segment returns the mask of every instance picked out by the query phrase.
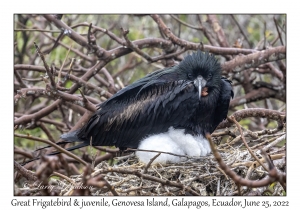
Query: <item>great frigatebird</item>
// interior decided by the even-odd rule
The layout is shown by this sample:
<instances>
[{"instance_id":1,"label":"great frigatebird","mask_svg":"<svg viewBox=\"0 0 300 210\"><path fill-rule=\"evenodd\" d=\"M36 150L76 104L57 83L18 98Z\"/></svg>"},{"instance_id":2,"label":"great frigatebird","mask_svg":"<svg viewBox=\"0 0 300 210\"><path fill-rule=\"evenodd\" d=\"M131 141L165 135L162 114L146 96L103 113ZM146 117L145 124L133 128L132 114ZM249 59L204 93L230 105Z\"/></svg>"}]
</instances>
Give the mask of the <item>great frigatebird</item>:
<instances>
[{"instance_id":1,"label":"great frigatebird","mask_svg":"<svg viewBox=\"0 0 300 210\"><path fill-rule=\"evenodd\" d=\"M201 146L199 138L205 136L206 133L212 133L221 121L227 116L230 99L233 97L231 82L221 76L221 66L217 59L211 54L199 51L185 57L178 65L153 72L122 89L103 103L98 105L98 109L85 125L79 130L65 134L61 136L65 143L74 142L81 142L81 143L67 149L69 151L92 144L94 146L115 146L123 150L127 148L138 148L143 140L155 139L156 143L149 143L145 144L147 150L148 145L160 146L155 150L163 151L163 141L166 141L166 145L172 145L167 141L177 139L177 147L182 153L191 154L188 149L195 150L195 147L189 146L179 134L185 135L190 138L194 138ZM167 135L168 131L170 136L160 142L160 136ZM198 155L205 155L208 151L204 153L199 151ZM203 145L207 144L204 139ZM178 133L177 137L171 137L175 135Z\"/></svg>"}]
</instances>

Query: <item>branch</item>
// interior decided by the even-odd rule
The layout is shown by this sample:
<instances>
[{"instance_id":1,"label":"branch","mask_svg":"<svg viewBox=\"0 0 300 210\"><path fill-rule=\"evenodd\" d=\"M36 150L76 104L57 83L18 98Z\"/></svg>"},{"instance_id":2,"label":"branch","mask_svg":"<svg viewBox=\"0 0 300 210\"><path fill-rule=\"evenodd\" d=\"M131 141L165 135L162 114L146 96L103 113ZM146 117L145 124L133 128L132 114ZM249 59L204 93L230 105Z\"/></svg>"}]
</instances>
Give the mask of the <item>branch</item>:
<instances>
[{"instance_id":1,"label":"branch","mask_svg":"<svg viewBox=\"0 0 300 210\"><path fill-rule=\"evenodd\" d=\"M150 15L153 19L158 25L158 26L171 41L176 44L186 48L188 50L196 50L201 49L205 51L208 51L215 54L220 55L225 55L232 54L230 55L245 54L249 54L254 52L258 52L255 50L246 49L230 48L224 48L206 45L202 45L198 43L195 43L191 42L181 39L176 36L171 32L170 28L168 28L158 15Z\"/></svg>"},{"instance_id":2,"label":"branch","mask_svg":"<svg viewBox=\"0 0 300 210\"><path fill-rule=\"evenodd\" d=\"M246 34L241 26L238 22L233 14L231 15L230 15L238 27L241 33L248 44L249 47L251 47L251 44L249 40L248 39L248 35L246 35Z\"/></svg>"},{"instance_id":3,"label":"branch","mask_svg":"<svg viewBox=\"0 0 300 210\"><path fill-rule=\"evenodd\" d=\"M267 171L269 170L264 166L264 165L253 152L249 146L248 145L243 134L243 133L242 129L240 125L236 120L234 117L235 116L230 116L232 117L228 117L227 119L232 122L235 123L238 128L239 131L241 135L242 140L244 144L254 159Z\"/></svg>"},{"instance_id":4,"label":"branch","mask_svg":"<svg viewBox=\"0 0 300 210\"><path fill-rule=\"evenodd\" d=\"M241 55L237 56L233 59L227 62L222 65L222 70L228 74L228 73L233 72L237 72L250 68L254 68L262 64L270 62L279 60L287 58L286 57L286 47L284 46L280 46L278 47L272 48L260 51L254 52L252 54L246 55Z\"/></svg>"},{"instance_id":5,"label":"branch","mask_svg":"<svg viewBox=\"0 0 300 210\"><path fill-rule=\"evenodd\" d=\"M25 124L30 122L34 122L45 116L49 115L52 112L57 109L57 106L63 101L59 100L56 100L56 101L49 106L48 106L44 108L39 111L29 115L24 115L14 121L14 125L20 125Z\"/></svg>"},{"instance_id":6,"label":"branch","mask_svg":"<svg viewBox=\"0 0 300 210\"><path fill-rule=\"evenodd\" d=\"M278 23L274 15L273 19L275 23L275 24L278 34L281 44L284 45L283 40L281 36L281 34L279 30Z\"/></svg>"},{"instance_id":7,"label":"branch","mask_svg":"<svg viewBox=\"0 0 300 210\"><path fill-rule=\"evenodd\" d=\"M275 120L281 125L284 123L285 123L286 118L286 114L284 112L280 112L275 110L271 110L262 108L248 108L250 109L245 109L237 111L230 116L233 116L238 121L248 117L257 117L266 118L270 119ZM221 122L217 128L218 129L229 127L233 124L227 120L227 119L222 122Z\"/></svg>"},{"instance_id":8,"label":"branch","mask_svg":"<svg viewBox=\"0 0 300 210\"><path fill-rule=\"evenodd\" d=\"M268 88L263 87L261 88L255 89L251 91L246 94L235 98L231 100L229 108L233 108L237 106L256 101L269 98L276 98L284 102L286 101L285 95L283 95L280 91L276 91Z\"/></svg>"},{"instance_id":9,"label":"branch","mask_svg":"<svg viewBox=\"0 0 300 210\"><path fill-rule=\"evenodd\" d=\"M64 34L65 35L69 36L69 37L82 46L87 48L88 50L93 49L96 54L97 57L100 58L106 57L107 51L103 49L98 46L94 45L90 45L87 40L80 35L62 21L54 17L56 16L53 15L44 15L44 16L48 21L53 23L56 27L62 30Z\"/></svg>"},{"instance_id":10,"label":"branch","mask_svg":"<svg viewBox=\"0 0 300 210\"><path fill-rule=\"evenodd\" d=\"M104 74L108 81L108 85L107 86L110 91L111 92L115 93L116 91L116 90L113 77L112 76L108 71L106 68L103 68L99 71Z\"/></svg>"},{"instance_id":11,"label":"branch","mask_svg":"<svg viewBox=\"0 0 300 210\"><path fill-rule=\"evenodd\" d=\"M52 146L53 147L62 153L63 153L73 158L84 165L87 166L88 164L80 158L75 155L72 153L63 148L52 142L48 140L36 137L30 135L26 135L20 134L15 133L14 136L22 138L25 138L31 140L42 142ZM37 158L33 160L39 159L40 158Z\"/></svg>"},{"instance_id":12,"label":"branch","mask_svg":"<svg viewBox=\"0 0 300 210\"><path fill-rule=\"evenodd\" d=\"M203 27L196 27L181 20L177 17L174 15L170 14L170 16L180 23L188 27L193 29L200 30L202 31L203 29Z\"/></svg>"},{"instance_id":13,"label":"branch","mask_svg":"<svg viewBox=\"0 0 300 210\"><path fill-rule=\"evenodd\" d=\"M216 16L216 15L209 14L211 15L207 15L208 19L208 20L212 25L213 29L217 35L217 37L221 47L229 47L229 45L225 36L225 34L222 28L219 24L219 22Z\"/></svg>"},{"instance_id":14,"label":"branch","mask_svg":"<svg viewBox=\"0 0 300 210\"><path fill-rule=\"evenodd\" d=\"M277 172L277 171L275 167L269 169L269 177L266 179L264 179L256 181L251 181L243 178L239 176L226 165L222 159L219 153L216 149L214 144L211 139L211 136L208 134L207 133L206 137L209 141L212 151L214 155L222 170L238 185L247 186L253 188L261 187L266 186L269 184L270 184L275 181L279 181L281 178L281 177Z\"/></svg>"},{"instance_id":15,"label":"branch","mask_svg":"<svg viewBox=\"0 0 300 210\"><path fill-rule=\"evenodd\" d=\"M67 78L76 83L80 86L78 87L84 87L90 89L91 89L97 93L101 96L104 96L108 98L112 96L112 94L104 89L93 84L88 82L85 80L76 76L64 72L60 72L62 76ZM28 65L21 64L17 64L15 65L14 66L14 70L28 70L41 72L45 72L45 71L44 67L40 66ZM55 75L58 76L58 74L56 71ZM109 87L109 85L106 86ZM96 76L95 74L94 76ZM109 84L108 82L107 84Z\"/></svg>"},{"instance_id":16,"label":"branch","mask_svg":"<svg viewBox=\"0 0 300 210\"><path fill-rule=\"evenodd\" d=\"M200 14L198 14L197 17L200 25L203 30L203 33L208 40L209 42L212 46L218 46L218 43L217 42L210 31L211 30L209 30L205 27L203 25Z\"/></svg>"},{"instance_id":17,"label":"branch","mask_svg":"<svg viewBox=\"0 0 300 210\"><path fill-rule=\"evenodd\" d=\"M189 192L193 195L200 196L200 194L196 192L189 187L177 182L161 179L156 177L141 173L141 172L133 170L128 169L116 168L109 168L107 169L100 169L91 174L93 175L91 176L95 176L99 174L113 172L125 174L132 174L137 176L141 178L157 182L163 184L161 185L166 185L176 187L182 189L183 189Z\"/></svg>"},{"instance_id":18,"label":"branch","mask_svg":"<svg viewBox=\"0 0 300 210\"><path fill-rule=\"evenodd\" d=\"M121 26L122 33L124 38L126 42L126 46L132 50L146 59L149 63L152 62L153 62L151 57L147 54L142 51L139 47L129 40L127 36L129 32L129 30L124 30Z\"/></svg>"},{"instance_id":19,"label":"branch","mask_svg":"<svg viewBox=\"0 0 300 210\"><path fill-rule=\"evenodd\" d=\"M40 50L40 49L36 43L34 41L34 44L36 48L38 54L42 60L44 64L45 69L50 80L52 88L55 90L56 90L56 85L54 79L54 78L50 69L49 70L49 65L48 67L46 60L45 62L45 58L43 54Z\"/></svg>"},{"instance_id":20,"label":"branch","mask_svg":"<svg viewBox=\"0 0 300 210\"><path fill-rule=\"evenodd\" d=\"M105 179L103 175L98 175L100 176L89 178L91 179L87 180L87 185L94 186L99 188L103 188L103 186L106 186L111 192L114 196L119 196L119 195L116 191L113 185L112 187Z\"/></svg>"},{"instance_id":21,"label":"branch","mask_svg":"<svg viewBox=\"0 0 300 210\"><path fill-rule=\"evenodd\" d=\"M94 60L91 56L88 56L79 50L77 50L73 48L70 49L70 50L75 53L75 54L79 56L85 60L91 63L94 63L95 62L95 58ZM69 47L69 46L58 40L58 42L57 43L63 47L67 49L69 49ZM50 39L55 42L56 40L55 38L45 33L43 33L44 35ZM48 49L50 50L45 50L48 52L53 49Z\"/></svg>"},{"instance_id":22,"label":"branch","mask_svg":"<svg viewBox=\"0 0 300 210\"><path fill-rule=\"evenodd\" d=\"M36 175L32 172L28 170L15 161L14 162L14 168L17 169L20 174L21 174L28 180L34 181L38 180L37 176L34 176Z\"/></svg>"},{"instance_id":23,"label":"branch","mask_svg":"<svg viewBox=\"0 0 300 210\"><path fill-rule=\"evenodd\" d=\"M38 121L40 121L45 123L52 124L59 127L65 127L65 124L57 121L56 120L52 120L47 118L43 118ZM23 114L18 113L14 113L14 116L19 117L23 116Z\"/></svg>"},{"instance_id":24,"label":"branch","mask_svg":"<svg viewBox=\"0 0 300 210\"><path fill-rule=\"evenodd\" d=\"M153 158L152 157L144 169L143 173L147 173L148 169L155 159L159 156L160 156L161 153L156 154Z\"/></svg>"},{"instance_id":25,"label":"branch","mask_svg":"<svg viewBox=\"0 0 300 210\"><path fill-rule=\"evenodd\" d=\"M51 90L48 88L45 89L41 88L24 88L22 89L17 91L18 93L15 97L15 105L22 96L23 98L30 95L35 95L37 94L42 95L49 96L55 99L62 99L62 100L70 102L80 106L89 110L92 112L94 112L97 110L96 106L83 98L83 99L73 95L56 90L57 91Z\"/></svg>"}]
</instances>

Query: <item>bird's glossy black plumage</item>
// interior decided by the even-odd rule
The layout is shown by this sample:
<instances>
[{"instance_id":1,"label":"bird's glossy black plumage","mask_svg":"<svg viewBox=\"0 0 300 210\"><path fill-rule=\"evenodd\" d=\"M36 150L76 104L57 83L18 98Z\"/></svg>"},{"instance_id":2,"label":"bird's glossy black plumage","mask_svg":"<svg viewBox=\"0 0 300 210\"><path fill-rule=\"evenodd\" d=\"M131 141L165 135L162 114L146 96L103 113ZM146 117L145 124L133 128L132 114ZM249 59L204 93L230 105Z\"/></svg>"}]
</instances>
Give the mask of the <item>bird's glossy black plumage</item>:
<instances>
[{"instance_id":1,"label":"bird's glossy black plumage","mask_svg":"<svg viewBox=\"0 0 300 210\"><path fill-rule=\"evenodd\" d=\"M230 81L221 77L221 68L219 63L214 56L209 54L198 51L199 52L187 56L179 65L154 72L137 81L121 90L105 102L99 105L98 109L85 126L77 132L61 136L65 141L81 141L88 146L92 137L92 145L111 146L113 145L122 149L127 148L137 148L141 140L149 135L165 132L171 127L185 129L187 133L195 135L200 134L205 135L206 132L212 133L217 126L227 115L230 99L233 95ZM202 96L195 82L200 75L206 82L203 86L207 87L208 96Z\"/></svg>"},{"instance_id":2,"label":"bird's glossy black plumage","mask_svg":"<svg viewBox=\"0 0 300 210\"><path fill-rule=\"evenodd\" d=\"M160 70L154 72L136 81L118 92L105 102L99 105L97 110L84 127L77 131L62 135L62 139L66 142L82 142L82 143L67 150L71 150L90 145L90 141L95 146L115 146L121 149L130 148L137 148L141 140L150 135L167 132L170 127L177 129L185 129L185 132L194 135L201 135L205 136L206 132L212 133L221 121L227 116L229 103L233 94L230 81L221 77L221 68L219 63L213 55L199 51L188 56L178 65ZM206 94L202 94L204 89Z\"/></svg>"}]
</instances>

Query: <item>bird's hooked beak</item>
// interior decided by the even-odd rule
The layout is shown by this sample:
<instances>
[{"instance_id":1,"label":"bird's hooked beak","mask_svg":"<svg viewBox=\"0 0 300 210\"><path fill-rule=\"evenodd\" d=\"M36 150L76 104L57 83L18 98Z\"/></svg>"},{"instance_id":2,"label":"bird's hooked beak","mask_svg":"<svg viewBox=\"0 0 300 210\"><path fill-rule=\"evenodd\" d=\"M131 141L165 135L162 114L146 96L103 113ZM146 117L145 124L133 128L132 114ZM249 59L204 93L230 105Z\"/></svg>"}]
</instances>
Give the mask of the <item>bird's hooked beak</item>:
<instances>
[{"instance_id":1,"label":"bird's hooked beak","mask_svg":"<svg viewBox=\"0 0 300 210\"><path fill-rule=\"evenodd\" d=\"M207 81L200 75L194 80L194 84L198 89L199 97L199 101L201 98L202 88L206 85Z\"/></svg>"}]
</instances>

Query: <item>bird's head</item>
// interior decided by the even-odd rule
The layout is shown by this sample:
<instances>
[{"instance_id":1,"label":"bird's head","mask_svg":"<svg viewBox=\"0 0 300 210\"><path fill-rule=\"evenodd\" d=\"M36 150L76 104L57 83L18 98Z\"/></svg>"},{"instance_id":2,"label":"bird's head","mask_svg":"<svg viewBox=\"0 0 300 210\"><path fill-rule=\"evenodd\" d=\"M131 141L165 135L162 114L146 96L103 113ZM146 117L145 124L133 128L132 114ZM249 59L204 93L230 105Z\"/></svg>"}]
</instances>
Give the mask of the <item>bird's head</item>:
<instances>
[{"instance_id":1,"label":"bird's head","mask_svg":"<svg viewBox=\"0 0 300 210\"><path fill-rule=\"evenodd\" d=\"M219 89L221 80L221 67L217 59L212 55L208 53L204 53L198 50L197 52L187 56L184 59L178 66L179 70L180 77L184 79L184 80L188 80L192 81L198 90L199 94L199 99L206 96L210 94L210 92L214 90Z\"/></svg>"}]
</instances>

